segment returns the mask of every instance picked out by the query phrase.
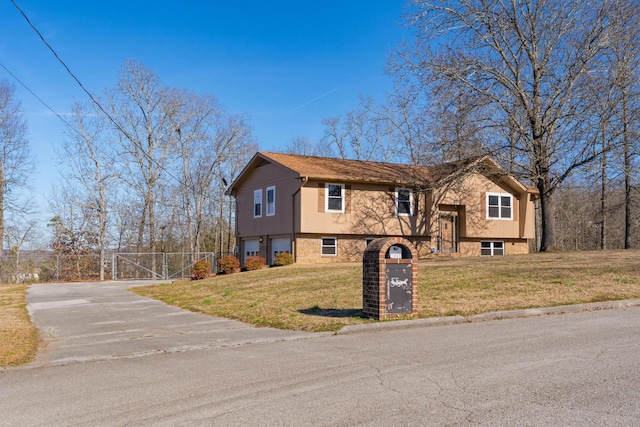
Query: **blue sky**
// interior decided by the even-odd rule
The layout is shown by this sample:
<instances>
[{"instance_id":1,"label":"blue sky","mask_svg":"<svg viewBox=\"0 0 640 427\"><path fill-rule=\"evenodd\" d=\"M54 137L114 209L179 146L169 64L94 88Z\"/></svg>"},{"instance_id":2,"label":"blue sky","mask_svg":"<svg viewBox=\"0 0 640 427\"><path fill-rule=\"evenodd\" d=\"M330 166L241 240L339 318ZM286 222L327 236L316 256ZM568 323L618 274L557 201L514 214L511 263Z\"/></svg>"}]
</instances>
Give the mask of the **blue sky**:
<instances>
[{"instance_id":1,"label":"blue sky","mask_svg":"<svg viewBox=\"0 0 640 427\"><path fill-rule=\"evenodd\" d=\"M137 59L158 74L166 85L215 95L229 111L247 114L261 150L277 150L297 135L318 139L322 133L321 120L356 107L359 94L381 99L391 88L391 81L384 73L385 58L408 33L400 24L405 0L300 2L296 1L159 1L14 0L88 90L97 95L115 84L120 66L126 58ZM11 1L0 1L0 62L59 114L67 114L74 101L88 101L87 97L30 27ZM6 78L15 86L30 129L29 140L39 166L33 184L37 199L45 198L60 174L54 151L65 138L61 122L1 67L0 78Z\"/></svg>"}]
</instances>

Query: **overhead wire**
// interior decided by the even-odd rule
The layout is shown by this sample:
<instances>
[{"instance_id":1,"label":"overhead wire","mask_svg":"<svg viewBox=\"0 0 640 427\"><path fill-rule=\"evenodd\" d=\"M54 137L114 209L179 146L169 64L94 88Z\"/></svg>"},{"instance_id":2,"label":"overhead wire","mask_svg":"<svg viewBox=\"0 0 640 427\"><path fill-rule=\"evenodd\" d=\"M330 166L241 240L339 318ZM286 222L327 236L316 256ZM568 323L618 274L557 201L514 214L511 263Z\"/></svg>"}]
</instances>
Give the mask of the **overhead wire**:
<instances>
[{"instance_id":1,"label":"overhead wire","mask_svg":"<svg viewBox=\"0 0 640 427\"><path fill-rule=\"evenodd\" d=\"M135 143L135 140L112 116L85 87L76 75L71 70L67 65L60 57L55 50L46 40L42 34L31 21L23 10L18 5L15 0L11 0L11 2L38 36L68 73L88 96L93 103L115 127L119 131L130 141ZM181 181L171 173L166 167L161 164L147 152L142 153L146 158L146 159L157 166L174 179L179 182ZM61 120L81 135L82 135L80 131L72 126L67 121ZM60 115L54 112L60 119ZM37 95L36 99L40 99Z\"/></svg>"},{"instance_id":2,"label":"overhead wire","mask_svg":"<svg viewBox=\"0 0 640 427\"><path fill-rule=\"evenodd\" d=\"M122 128L120 124L109 114L95 98L89 90L88 91L79 79L70 69L53 48L46 40L42 34L31 21L23 10L18 5L15 0L11 0L12 3L29 25L32 28L42 41L52 53L58 61L65 69L70 76L75 80L80 87L89 97L99 110L102 111L112 124L130 140L133 141L133 140L126 130Z\"/></svg>"},{"instance_id":3,"label":"overhead wire","mask_svg":"<svg viewBox=\"0 0 640 427\"><path fill-rule=\"evenodd\" d=\"M69 127L77 131L77 130L58 113L52 108L23 82L12 72L2 63L0 61L0 67L3 69L14 79L25 89L33 96L44 106L59 119Z\"/></svg>"}]
</instances>

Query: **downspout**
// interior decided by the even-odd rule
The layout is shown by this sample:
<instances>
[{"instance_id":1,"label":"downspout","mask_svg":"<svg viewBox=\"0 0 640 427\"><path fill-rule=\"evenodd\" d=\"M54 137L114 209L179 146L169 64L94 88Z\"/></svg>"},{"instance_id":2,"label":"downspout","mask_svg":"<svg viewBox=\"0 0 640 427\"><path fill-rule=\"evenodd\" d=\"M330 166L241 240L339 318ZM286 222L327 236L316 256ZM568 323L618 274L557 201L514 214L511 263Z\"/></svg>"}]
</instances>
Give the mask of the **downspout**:
<instances>
[{"instance_id":1,"label":"downspout","mask_svg":"<svg viewBox=\"0 0 640 427\"><path fill-rule=\"evenodd\" d=\"M234 226L235 244L233 256L236 256L239 260L241 257L241 253L240 249L241 243L239 236L238 217L238 205L236 201L236 195L235 191L228 192L231 201L231 197L234 211L235 209L235 222ZM230 213L231 211L231 205L230 207ZM229 228L231 225L229 223Z\"/></svg>"},{"instance_id":2,"label":"downspout","mask_svg":"<svg viewBox=\"0 0 640 427\"><path fill-rule=\"evenodd\" d=\"M296 217L295 202L295 198L297 194L301 191L302 187L308 182L309 178L305 176L300 178L301 183L299 187L292 195L292 233L291 235L292 253L295 263L297 260L297 244L295 224ZM300 224L302 221L302 208L300 211Z\"/></svg>"}]
</instances>

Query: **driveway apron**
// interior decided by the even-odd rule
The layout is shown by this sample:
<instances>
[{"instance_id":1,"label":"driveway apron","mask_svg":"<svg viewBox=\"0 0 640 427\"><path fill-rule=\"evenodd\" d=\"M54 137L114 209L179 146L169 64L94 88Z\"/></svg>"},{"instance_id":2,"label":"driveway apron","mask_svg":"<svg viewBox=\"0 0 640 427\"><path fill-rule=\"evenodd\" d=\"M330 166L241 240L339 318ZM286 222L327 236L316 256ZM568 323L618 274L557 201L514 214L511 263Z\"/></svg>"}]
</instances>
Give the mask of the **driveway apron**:
<instances>
[{"instance_id":1,"label":"driveway apron","mask_svg":"<svg viewBox=\"0 0 640 427\"><path fill-rule=\"evenodd\" d=\"M55 365L96 360L138 357L155 354L244 345L255 343L302 339L323 334L279 330L271 328L258 328L236 321L193 313L129 292L128 288L155 283L137 281L133 282L111 282L33 285L29 290L27 307L32 319L41 332L44 343L34 363L40 365Z\"/></svg>"}]
</instances>

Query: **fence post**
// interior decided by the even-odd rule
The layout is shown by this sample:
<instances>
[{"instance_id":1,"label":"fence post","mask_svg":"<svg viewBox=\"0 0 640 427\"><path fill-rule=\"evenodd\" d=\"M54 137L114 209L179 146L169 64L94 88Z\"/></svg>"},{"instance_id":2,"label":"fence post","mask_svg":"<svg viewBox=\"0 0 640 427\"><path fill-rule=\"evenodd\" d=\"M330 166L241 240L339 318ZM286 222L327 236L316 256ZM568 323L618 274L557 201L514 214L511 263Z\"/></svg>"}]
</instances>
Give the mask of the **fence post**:
<instances>
[{"instance_id":1,"label":"fence post","mask_svg":"<svg viewBox=\"0 0 640 427\"><path fill-rule=\"evenodd\" d=\"M167 256L166 252L163 252L163 280L167 280L168 278L168 271Z\"/></svg>"}]
</instances>

